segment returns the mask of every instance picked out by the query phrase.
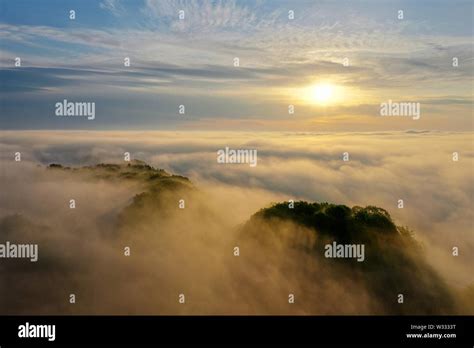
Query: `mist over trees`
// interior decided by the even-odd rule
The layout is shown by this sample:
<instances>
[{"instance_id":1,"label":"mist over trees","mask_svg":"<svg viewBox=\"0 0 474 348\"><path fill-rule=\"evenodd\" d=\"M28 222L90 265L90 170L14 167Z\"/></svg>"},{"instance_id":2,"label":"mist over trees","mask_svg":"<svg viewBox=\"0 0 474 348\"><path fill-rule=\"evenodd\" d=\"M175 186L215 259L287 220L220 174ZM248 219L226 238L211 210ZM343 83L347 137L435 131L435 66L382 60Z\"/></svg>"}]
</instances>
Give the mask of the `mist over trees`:
<instances>
[{"instance_id":1,"label":"mist over trees","mask_svg":"<svg viewBox=\"0 0 474 348\"><path fill-rule=\"evenodd\" d=\"M4 314L325 314L441 314L468 311L469 295L461 295L450 289L425 259L422 246L407 227L397 226L386 210L372 206L362 207L300 201L275 203L263 208L237 227L227 217L233 212L224 210L187 178L154 168L142 161L133 161L127 164L101 164L83 167L66 167L56 163L41 169L42 179L58 179L65 188L86 183L100 199L100 206L91 199L87 203L87 209L101 211L94 216L80 214L85 202L78 200L77 211L64 212L55 219L37 222L25 210L18 214L8 214L0 220L1 241L39 243L39 261L33 264L9 260L0 267L2 281L0 307ZM364 262L348 258L325 258L324 246L332 242L365 245ZM121 196L111 197L120 188L128 188ZM76 303L69 302L70 294L75 294Z\"/></svg>"}]
</instances>

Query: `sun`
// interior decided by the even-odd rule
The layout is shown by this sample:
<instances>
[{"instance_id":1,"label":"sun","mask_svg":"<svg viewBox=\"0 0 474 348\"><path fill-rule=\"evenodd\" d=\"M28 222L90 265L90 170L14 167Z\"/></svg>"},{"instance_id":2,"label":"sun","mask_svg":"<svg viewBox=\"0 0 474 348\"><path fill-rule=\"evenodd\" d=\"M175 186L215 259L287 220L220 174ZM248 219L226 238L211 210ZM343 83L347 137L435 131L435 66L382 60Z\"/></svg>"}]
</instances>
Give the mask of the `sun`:
<instances>
[{"instance_id":1,"label":"sun","mask_svg":"<svg viewBox=\"0 0 474 348\"><path fill-rule=\"evenodd\" d=\"M334 81L324 80L319 80L309 84L301 85L295 88L284 89L281 93L283 93L291 97L292 100L296 100L302 104L310 106L311 105L318 107L332 107L343 104L346 105L351 102L354 103L358 101L358 94L349 88L349 89L342 84L340 84Z\"/></svg>"},{"instance_id":2,"label":"sun","mask_svg":"<svg viewBox=\"0 0 474 348\"><path fill-rule=\"evenodd\" d=\"M317 104L324 105L329 104L334 101L335 97L335 86L331 84L325 83L319 83L321 84L316 84L309 87L307 93L308 91L307 99L311 102Z\"/></svg>"}]
</instances>

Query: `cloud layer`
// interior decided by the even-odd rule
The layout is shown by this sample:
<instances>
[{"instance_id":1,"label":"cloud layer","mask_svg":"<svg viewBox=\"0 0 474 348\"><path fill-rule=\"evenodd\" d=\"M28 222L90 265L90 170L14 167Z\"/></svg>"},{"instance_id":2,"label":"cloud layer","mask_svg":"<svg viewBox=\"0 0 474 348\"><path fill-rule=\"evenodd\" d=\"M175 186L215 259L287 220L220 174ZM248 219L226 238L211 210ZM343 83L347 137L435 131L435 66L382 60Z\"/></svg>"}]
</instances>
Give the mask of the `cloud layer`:
<instances>
[{"instance_id":1,"label":"cloud layer","mask_svg":"<svg viewBox=\"0 0 474 348\"><path fill-rule=\"evenodd\" d=\"M121 162L125 152L130 152L132 158L144 160L154 166L171 172L189 177L225 211L233 211L225 217L233 224L240 223L257 210L274 202L295 199L321 202L325 201L354 206L376 205L387 209L398 224L408 226L415 231L417 238L425 243L430 262L454 284L463 286L473 281L469 268L473 261L472 208L473 189L471 184L473 159L472 133L414 132L407 132L348 134L270 133L128 132L2 132L2 173L7 175L2 182L7 186L18 186L19 194L15 191L3 197L2 210L5 214L10 207L19 208L22 197L27 198L28 187L19 183L21 176L9 176L26 163L81 165L103 162ZM254 168L246 164L217 164L217 151L226 147L237 149L256 149L258 154L258 165ZM12 162L16 151L22 153L23 163ZM460 256L453 258L451 249L456 246L460 248ZM399 198L404 200L404 209L397 208ZM459 152L459 161L453 161L453 152ZM345 151L349 156L348 162L342 160Z\"/></svg>"}]
</instances>

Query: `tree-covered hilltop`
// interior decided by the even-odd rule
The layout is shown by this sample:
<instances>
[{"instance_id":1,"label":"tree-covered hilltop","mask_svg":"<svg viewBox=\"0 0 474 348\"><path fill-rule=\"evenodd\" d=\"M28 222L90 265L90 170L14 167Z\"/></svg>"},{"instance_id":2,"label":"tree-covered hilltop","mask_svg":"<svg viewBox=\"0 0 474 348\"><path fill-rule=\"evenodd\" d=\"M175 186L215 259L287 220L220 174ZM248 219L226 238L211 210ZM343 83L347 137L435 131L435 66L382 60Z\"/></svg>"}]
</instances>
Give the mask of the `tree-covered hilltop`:
<instances>
[{"instance_id":1,"label":"tree-covered hilltop","mask_svg":"<svg viewBox=\"0 0 474 348\"><path fill-rule=\"evenodd\" d=\"M163 169L155 168L140 160L135 159L127 163L118 164L112 163L101 163L96 165L79 167L64 167L59 164L49 164L48 169L65 171L77 175L81 175L85 178L91 180L104 180L108 182L121 182L137 184L137 192L126 207L119 213L116 223L112 228L119 234L130 234L126 230L135 229L149 229L151 221L159 219L163 221L179 208L179 204L180 200L184 200L184 206L189 201L188 197L197 191L189 179L183 176L170 174Z\"/></svg>"},{"instance_id":2,"label":"tree-covered hilltop","mask_svg":"<svg viewBox=\"0 0 474 348\"><path fill-rule=\"evenodd\" d=\"M290 219L305 226L313 228L323 234L332 236L342 240L350 240L355 236L371 230L376 230L380 233L391 234L397 233L399 230L392 220L388 212L381 208L373 206L368 206L364 208L356 206L351 209L344 205L339 205L327 203L311 203L303 201L294 202L294 206L290 209L290 204L285 202L274 204L273 206L261 210L255 214L256 217L271 218Z\"/></svg>"},{"instance_id":3,"label":"tree-covered hilltop","mask_svg":"<svg viewBox=\"0 0 474 348\"><path fill-rule=\"evenodd\" d=\"M256 237L265 243L267 236L261 236L262 231L274 237L288 239L295 248L314 255L315 261L331 268L331 272L345 274L344 282L361 281L369 289L375 303L382 308L382 313L403 314L424 314L449 313L453 311L454 303L451 293L442 279L425 260L422 245L417 242L408 228L396 225L386 210L372 206L350 208L346 206L327 203L312 203L301 201L295 202L292 208L288 202L277 203L254 214L242 229L242 235L247 239ZM339 244L363 244L365 248L365 260L361 262L348 258L325 258L325 246L335 241ZM282 228L282 222L291 222L299 226L303 226L313 233L315 238L300 238L296 241L288 237L287 227ZM398 294L403 294L403 304L398 303Z\"/></svg>"},{"instance_id":4,"label":"tree-covered hilltop","mask_svg":"<svg viewBox=\"0 0 474 348\"><path fill-rule=\"evenodd\" d=\"M141 184L145 184L151 189L160 187L161 186L168 186L173 189L180 185L191 186L189 179L183 176L170 174L163 169L155 168L140 160L131 160L130 162L121 164L103 163L91 166L75 167L69 167L54 163L49 165L47 169L69 171L78 174L83 174L87 175L91 178L107 180L123 180L134 181Z\"/></svg>"}]
</instances>

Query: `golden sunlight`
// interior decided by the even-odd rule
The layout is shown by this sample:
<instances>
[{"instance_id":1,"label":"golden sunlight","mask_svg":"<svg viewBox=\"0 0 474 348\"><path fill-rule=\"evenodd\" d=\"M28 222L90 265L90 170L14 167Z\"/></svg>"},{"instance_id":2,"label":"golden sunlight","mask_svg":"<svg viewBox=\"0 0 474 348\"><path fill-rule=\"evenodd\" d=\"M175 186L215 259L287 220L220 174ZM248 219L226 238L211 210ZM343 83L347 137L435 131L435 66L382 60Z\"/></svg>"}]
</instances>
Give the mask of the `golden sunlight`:
<instances>
[{"instance_id":1,"label":"golden sunlight","mask_svg":"<svg viewBox=\"0 0 474 348\"><path fill-rule=\"evenodd\" d=\"M332 104L336 102L339 98L338 91L338 87L332 84L328 83L319 83L306 87L303 95L304 99L309 103L323 105Z\"/></svg>"}]
</instances>

